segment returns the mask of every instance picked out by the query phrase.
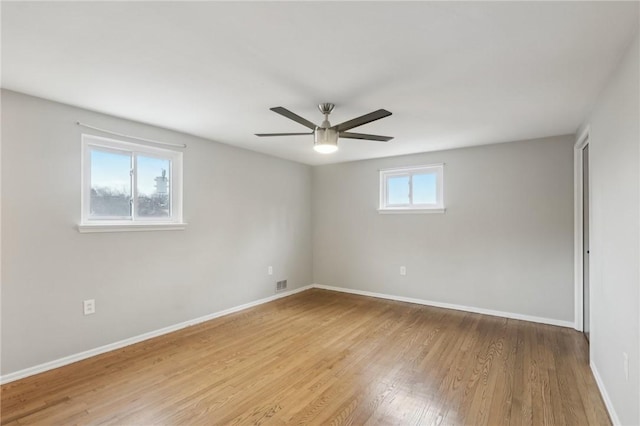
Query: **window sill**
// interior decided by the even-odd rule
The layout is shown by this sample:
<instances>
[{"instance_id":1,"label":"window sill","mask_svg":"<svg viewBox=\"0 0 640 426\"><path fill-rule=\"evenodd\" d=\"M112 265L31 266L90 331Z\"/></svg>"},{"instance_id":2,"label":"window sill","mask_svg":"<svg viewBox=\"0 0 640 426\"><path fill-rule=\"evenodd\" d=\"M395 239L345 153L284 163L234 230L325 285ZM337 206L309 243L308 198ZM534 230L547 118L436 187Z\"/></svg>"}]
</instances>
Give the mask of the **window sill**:
<instances>
[{"instance_id":1,"label":"window sill","mask_svg":"<svg viewBox=\"0 0 640 426\"><path fill-rule=\"evenodd\" d=\"M416 209L411 209L405 208L406 209L395 208L397 209L390 208L385 209L378 209L378 214L433 214L431 213L441 214L445 213L446 209L444 208Z\"/></svg>"},{"instance_id":2,"label":"window sill","mask_svg":"<svg viewBox=\"0 0 640 426\"><path fill-rule=\"evenodd\" d=\"M182 230L186 229L187 223L154 223L144 224L138 223L124 224L120 223L116 224L102 224L82 224L78 225L78 231L81 233L94 233L117 232L157 231L165 231Z\"/></svg>"}]
</instances>

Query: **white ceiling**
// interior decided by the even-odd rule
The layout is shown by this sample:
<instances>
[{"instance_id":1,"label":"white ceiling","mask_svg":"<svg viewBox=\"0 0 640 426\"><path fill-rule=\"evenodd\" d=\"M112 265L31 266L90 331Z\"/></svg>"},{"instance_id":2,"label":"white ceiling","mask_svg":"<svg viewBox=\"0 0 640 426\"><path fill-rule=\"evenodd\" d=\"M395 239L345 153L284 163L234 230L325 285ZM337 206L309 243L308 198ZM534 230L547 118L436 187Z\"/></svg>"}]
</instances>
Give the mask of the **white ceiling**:
<instances>
[{"instance_id":1,"label":"white ceiling","mask_svg":"<svg viewBox=\"0 0 640 426\"><path fill-rule=\"evenodd\" d=\"M2 2L2 87L207 138L309 164L322 164L572 133L585 117L638 27L638 2L260 2L110 2ZM322 118L315 105L320 102L334 102L337 106L330 120L335 124L383 107L394 115L351 131L396 136L390 143L340 139L340 151L326 156L312 151L312 137L257 138L255 132L305 132L306 128L268 110L272 106L283 106L319 124Z\"/></svg>"}]
</instances>

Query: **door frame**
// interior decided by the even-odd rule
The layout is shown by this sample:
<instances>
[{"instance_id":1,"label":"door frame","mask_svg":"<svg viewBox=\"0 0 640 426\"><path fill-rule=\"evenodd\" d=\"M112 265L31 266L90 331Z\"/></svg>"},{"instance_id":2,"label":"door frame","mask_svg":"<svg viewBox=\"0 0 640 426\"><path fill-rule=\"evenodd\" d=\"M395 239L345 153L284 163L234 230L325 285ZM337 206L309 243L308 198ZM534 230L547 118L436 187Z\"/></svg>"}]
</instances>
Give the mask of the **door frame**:
<instances>
[{"instance_id":1,"label":"door frame","mask_svg":"<svg viewBox=\"0 0 640 426\"><path fill-rule=\"evenodd\" d=\"M583 317L584 319L583 304L583 240L584 236L583 219L583 161L582 159L584 147L589 143L590 135L590 126L587 125L583 131L578 136L574 145L574 294L575 298L574 313L574 328L580 332L584 331ZM589 231L591 234L591 216L591 179L589 179L589 209L590 213L589 218ZM589 276L592 277L590 261L589 266ZM591 303L591 297L588 302Z\"/></svg>"}]
</instances>

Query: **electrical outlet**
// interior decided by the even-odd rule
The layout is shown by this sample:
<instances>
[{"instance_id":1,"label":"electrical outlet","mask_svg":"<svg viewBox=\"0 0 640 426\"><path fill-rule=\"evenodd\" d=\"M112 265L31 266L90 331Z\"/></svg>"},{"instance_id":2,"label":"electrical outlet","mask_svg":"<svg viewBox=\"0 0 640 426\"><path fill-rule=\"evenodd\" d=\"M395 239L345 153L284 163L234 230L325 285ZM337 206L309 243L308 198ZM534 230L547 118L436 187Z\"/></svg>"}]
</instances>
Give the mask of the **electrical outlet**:
<instances>
[{"instance_id":1,"label":"electrical outlet","mask_svg":"<svg viewBox=\"0 0 640 426\"><path fill-rule=\"evenodd\" d=\"M272 266L268 266L268 270L267 271L268 275L273 275L273 268Z\"/></svg>"},{"instance_id":2,"label":"electrical outlet","mask_svg":"<svg viewBox=\"0 0 640 426\"><path fill-rule=\"evenodd\" d=\"M90 299L88 300L84 300L83 303L84 315L90 315L95 313L95 299Z\"/></svg>"},{"instance_id":3,"label":"electrical outlet","mask_svg":"<svg viewBox=\"0 0 640 426\"><path fill-rule=\"evenodd\" d=\"M406 274L406 267L404 266L400 266L400 275L405 276Z\"/></svg>"},{"instance_id":4,"label":"electrical outlet","mask_svg":"<svg viewBox=\"0 0 640 426\"><path fill-rule=\"evenodd\" d=\"M625 352L623 352L623 365L624 369L625 379L627 382L629 379L629 363L628 354Z\"/></svg>"}]
</instances>

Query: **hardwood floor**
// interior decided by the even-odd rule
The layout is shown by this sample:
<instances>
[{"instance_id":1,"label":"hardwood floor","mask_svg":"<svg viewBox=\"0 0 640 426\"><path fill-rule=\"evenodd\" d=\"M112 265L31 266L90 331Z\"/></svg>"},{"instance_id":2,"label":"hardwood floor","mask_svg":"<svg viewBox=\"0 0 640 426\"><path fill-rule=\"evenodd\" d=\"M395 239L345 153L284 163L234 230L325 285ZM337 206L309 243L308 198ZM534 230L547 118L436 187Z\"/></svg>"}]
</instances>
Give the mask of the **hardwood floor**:
<instances>
[{"instance_id":1,"label":"hardwood floor","mask_svg":"<svg viewBox=\"0 0 640 426\"><path fill-rule=\"evenodd\" d=\"M314 289L25 379L1 386L2 425L53 424L183 425L216 424L388 424L505 425L509 424L602 425L611 424L587 363L587 345L582 335L570 329Z\"/></svg>"}]
</instances>

